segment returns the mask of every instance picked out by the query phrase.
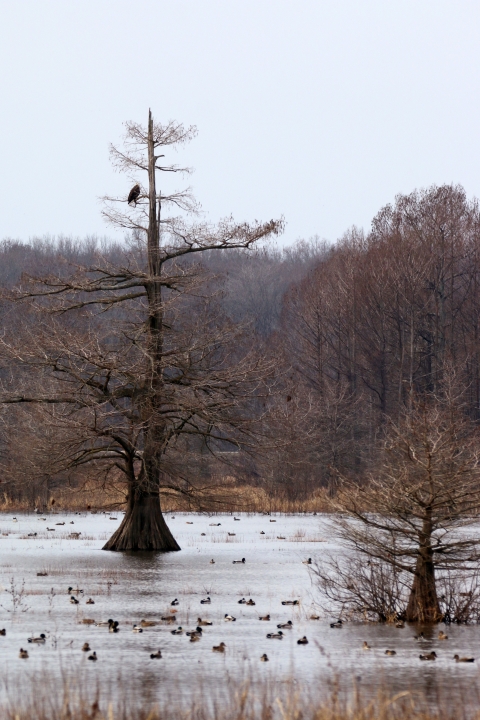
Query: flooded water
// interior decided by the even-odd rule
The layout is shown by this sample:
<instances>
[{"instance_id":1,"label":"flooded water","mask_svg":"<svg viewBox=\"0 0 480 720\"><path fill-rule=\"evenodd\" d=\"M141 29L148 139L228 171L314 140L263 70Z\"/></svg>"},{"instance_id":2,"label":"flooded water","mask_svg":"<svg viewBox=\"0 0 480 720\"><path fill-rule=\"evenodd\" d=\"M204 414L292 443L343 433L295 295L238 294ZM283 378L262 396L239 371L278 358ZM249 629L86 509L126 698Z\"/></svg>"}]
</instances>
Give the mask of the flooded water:
<instances>
[{"instance_id":1,"label":"flooded water","mask_svg":"<svg viewBox=\"0 0 480 720\"><path fill-rule=\"evenodd\" d=\"M348 688L354 683L369 694L387 685L392 692L415 691L434 703L439 699L455 702L468 697L477 702L480 626L450 626L448 641L438 641L436 627L421 645L413 639L419 628L413 626L402 629L374 624L346 623L342 629L330 629L330 622L337 618L319 612L317 592L304 559L320 560L326 551L341 551L332 541L331 518L316 516L240 516L179 514L167 520L183 551L175 553L110 553L100 549L122 520L120 514L73 514L0 516L0 628L6 628L6 636L0 636L0 674L9 687L24 687L28 678L81 676L111 686L122 676L130 691L152 700L167 688L220 688L231 679L283 683L293 681L320 694L329 692L332 680ZM212 621L199 642L191 643L188 636L170 634L173 628L195 629L198 617ZM83 624L85 618L101 622L111 618L119 622L120 632L112 635L107 628ZM294 628L283 630L284 640L268 639L266 634L278 632L277 625L291 620ZM453 654L478 656L476 664L454 663ZM160 622L136 634L131 627L143 619ZM173 599L179 599L174 626L160 620L171 615ZM81 648L86 641L97 654L98 662L91 662ZM420 662L419 653L436 650L436 662ZM46 634L46 644L28 644L28 637ZM211 650L222 641L227 646L224 655ZM70 603L69 585L73 587L79 604ZM237 603L243 597L256 601L254 607ZM28 660L19 659L20 646L29 650ZM297 645L297 640L306 635L309 645ZM299 600L299 605L282 605L282 601ZM396 656L385 656L385 649L396 650ZM369 651L361 650L364 640L373 648ZM237 621L224 621L225 614L232 614ZM149 659L159 649L163 659ZM269 656L269 663L259 661L264 652ZM269 613L271 622L258 620ZM210 596L211 604L200 602ZM318 612L320 620L309 619Z\"/></svg>"}]
</instances>

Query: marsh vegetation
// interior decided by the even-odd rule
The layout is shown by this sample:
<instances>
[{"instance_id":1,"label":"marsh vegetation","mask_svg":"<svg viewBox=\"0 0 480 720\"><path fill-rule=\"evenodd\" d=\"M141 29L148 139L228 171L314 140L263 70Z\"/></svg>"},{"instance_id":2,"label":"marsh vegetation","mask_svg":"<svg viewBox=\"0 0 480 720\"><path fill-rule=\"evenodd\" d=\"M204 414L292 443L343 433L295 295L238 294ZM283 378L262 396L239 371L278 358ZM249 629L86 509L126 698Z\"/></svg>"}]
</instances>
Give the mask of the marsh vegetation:
<instances>
[{"instance_id":1,"label":"marsh vegetation","mask_svg":"<svg viewBox=\"0 0 480 720\"><path fill-rule=\"evenodd\" d=\"M102 713L167 712L167 706L186 713L231 713L232 697L245 695L244 709L252 718L270 706L274 717L280 710L277 700L292 702L287 713L324 712L336 696L338 713L346 713L358 693L370 713L380 697L400 695L413 709L444 707L445 716L462 702L473 709L477 695L477 663L456 663L453 656L475 657L480 639L480 626L475 623L443 625L407 623L402 627L343 612L338 626L338 610L318 588L311 568L321 564L326 553L345 559L345 549L332 537L335 516L302 515L220 514L176 513L166 519L183 547L181 554L101 553L104 536L120 525L121 517L112 522L104 513L50 514L45 524L36 514L3 515L0 520L0 600L1 658L0 706L10 705L27 714L39 677L43 688L56 687L59 692L43 700L51 702L54 719L63 707L63 692L70 692L72 705L82 700L85 714L97 699ZM81 534L76 538L35 530L40 526L56 527L56 522L72 523ZM186 632L197 632L200 617L203 624L200 640L192 642ZM421 662L419 654L437 653L435 662ZM118 632L109 632L108 618L118 622ZM28 638L37 638L46 635L45 643L28 643ZM20 647L28 650L28 659L19 658ZM211 651L225 642L225 653ZM266 636L283 632L283 640ZM95 651L98 660L89 662L88 656ZM438 639L440 629L449 640ZM225 621L225 615L234 616L236 621ZM171 634L181 625L183 633ZM307 645L296 643L305 636ZM90 652L81 651L86 642ZM161 658L149 657L160 651ZM232 543L228 533L236 533ZM270 661L260 661L265 653ZM392 657L385 650L396 650Z\"/></svg>"},{"instance_id":2,"label":"marsh vegetation","mask_svg":"<svg viewBox=\"0 0 480 720\"><path fill-rule=\"evenodd\" d=\"M179 546L164 522L161 509L226 509L234 487L253 487L275 503L308 503L317 492L333 498L344 487L366 487L382 470L392 428L415 424L421 404L435 414L454 400L458 419L471 424L468 444L474 454L480 400L479 323L480 289L479 206L460 186L433 187L401 196L378 212L368 233L352 228L332 246L315 239L279 250L266 241L283 231L283 219L248 224L227 219L214 226L205 222L188 190L177 190L173 179L189 169L171 164L170 151L195 137L195 130L176 123L156 124L150 115L147 127L128 122L123 146L111 146L116 169L127 172L125 197L105 197L105 219L125 229L125 243L116 245L91 239L3 243L1 276L3 333L0 345L2 422L0 439L4 503L17 502L45 508L67 494L83 496L85 507L105 501L127 510L121 530L105 546L110 549L175 549ZM428 545L420 540L422 562L414 576L423 610L412 597L409 616L425 614L427 593L430 617L437 615ZM158 177L164 178L168 188L159 192Z\"/></svg>"}]
</instances>

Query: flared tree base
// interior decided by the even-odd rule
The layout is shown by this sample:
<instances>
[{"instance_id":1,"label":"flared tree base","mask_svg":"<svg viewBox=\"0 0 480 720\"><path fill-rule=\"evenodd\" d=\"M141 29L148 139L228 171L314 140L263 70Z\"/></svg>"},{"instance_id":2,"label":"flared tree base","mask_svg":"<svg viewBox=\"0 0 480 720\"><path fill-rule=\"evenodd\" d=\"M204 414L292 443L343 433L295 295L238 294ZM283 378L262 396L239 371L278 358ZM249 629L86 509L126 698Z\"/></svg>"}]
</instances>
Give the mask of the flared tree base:
<instances>
[{"instance_id":1,"label":"flared tree base","mask_svg":"<svg viewBox=\"0 0 480 720\"><path fill-rule=\"evenodd\" d=\"M149 495L137 496L132 506L128 508L121 525L102 549L113 551L157 551L162 552L177 551L181 549L171 533L162 514L158 494Z\"/></svg>"}]
</instances>

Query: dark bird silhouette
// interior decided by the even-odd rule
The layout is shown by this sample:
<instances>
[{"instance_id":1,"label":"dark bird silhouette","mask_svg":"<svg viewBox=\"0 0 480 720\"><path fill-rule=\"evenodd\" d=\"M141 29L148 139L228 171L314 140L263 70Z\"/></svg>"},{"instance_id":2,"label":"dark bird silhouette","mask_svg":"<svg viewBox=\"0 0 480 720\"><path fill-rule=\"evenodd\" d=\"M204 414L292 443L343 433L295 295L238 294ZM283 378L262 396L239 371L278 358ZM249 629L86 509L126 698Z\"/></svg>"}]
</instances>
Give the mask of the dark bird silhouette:
<instances>
[{"instance_id":1,"label":"dark bird silhouette","mask_svg":"<svg viewBox=\"0 0 480 720\"><path fill-rule=\"evenodd\" d=\"M141 191L140 185L137 182L132 188L129 193L127 202L130 206L133 202L134 206L136 206L137 201L140 195Z\"/></svg>"},{"instance_id":2,"label":"dark bird silhouette","mask_svg":"<svg viewBox=\"0 0 480 720\"><path fill-rule=\"evenodd\" d=\"M427 654L423 654L419 655L419 660L435 661L435 660L437 656L435 652L433 651Z\"/></svg>"}]
</instances>

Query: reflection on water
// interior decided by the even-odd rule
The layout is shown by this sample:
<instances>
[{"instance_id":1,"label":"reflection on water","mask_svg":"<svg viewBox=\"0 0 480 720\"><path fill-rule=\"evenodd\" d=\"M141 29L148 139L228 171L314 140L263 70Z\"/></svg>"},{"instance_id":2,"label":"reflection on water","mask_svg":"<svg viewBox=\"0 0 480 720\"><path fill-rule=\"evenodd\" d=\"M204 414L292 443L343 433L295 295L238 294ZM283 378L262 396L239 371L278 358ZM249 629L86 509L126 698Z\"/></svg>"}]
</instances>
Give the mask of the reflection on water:
<instances>
[{"instance_id":1,"label":"reflection on water","mask_svg":"<svg viewBox=\"0 0 480 720\"><path fill-rule=\"evenodd\" d=\"M344 687L356 683L367 695L386 685L394 692L409 690L423 694L434 704L439 700L454 702L469 697L477 701L477 664L455 664L453 654L476 656L480 647L480 627L448 627L449 641L437 640L437 629L423 628L427 640L420 643L412 639L422 628L346 623L342 630L332 630L329 624L334 617L324 616L320 622L308 619L319 608L315 606L316 591L303 560L308 557L321 559L326 550L341 551L331 543L330 519L311 516L277 516L275 525L265 516L242 516L239 523L230 516L218 516L219 527L212 527L206 515L178 515L168 522L183 550L177 553L109 553L100 549L119 524L103 515L63 515L49 516L46 522L33 515L1 516L0 523L0 628L5 627L8 634L0 639L0 671L12 687L42 673L54 679L64 676L86 677L87 683L118 687L118 682L146 700L155 700L160 694L197 692L199 687L222 689L233 679L258 683L267 679L282 684L295 680L309 692L328 693L335 679ZM175 624L191 630L196 627L198 616L212 621L199 642L191 643L186 635L172 636L172 627L159 619L171 615L173 598L180 600ZM82 624L83 619L106 620L110 618L120 621L120 633L111 635L107 628ZM294 629L284 631L284 640L269 640L265 636L290 619ZM131 626L143 619L160 621L159 625L134 634ZM44 632L48 637L46 645L27 645L27 637ZM80 648L87 641L99 658L91 663ZM418 655L435 650L438 656L436 662L421 662ZM70 604L69 586L78 589L79 605ZM213 644L226 643L226 654L212 652ZM254 598L256 606L238 605L241 597ZM282 606L281 600L300 599L300 606ZM19 648L28 646L29 660L18 658ZM151 660L149 655L161 649L162 660ZM310 644L297 646L297 640L306 634ZM68 539L71 530L81 532L80 539ZM227 612L237 618L235 622L224 622ZM210 595L211 605L202 605L199 600ZM386 648L397 651L394 657L385 656ZM268 653L269 663L260 662L261 654ZM265 614L271 615L271 622L258 621ZM364 640L373 648L368 651L361 650ZM246 564L232 563L245 556ZM90 596L95 604L85 604ZM48 576L36 576L45 570Z\"/></svg>"}]
</instances>

